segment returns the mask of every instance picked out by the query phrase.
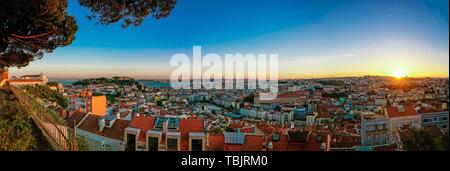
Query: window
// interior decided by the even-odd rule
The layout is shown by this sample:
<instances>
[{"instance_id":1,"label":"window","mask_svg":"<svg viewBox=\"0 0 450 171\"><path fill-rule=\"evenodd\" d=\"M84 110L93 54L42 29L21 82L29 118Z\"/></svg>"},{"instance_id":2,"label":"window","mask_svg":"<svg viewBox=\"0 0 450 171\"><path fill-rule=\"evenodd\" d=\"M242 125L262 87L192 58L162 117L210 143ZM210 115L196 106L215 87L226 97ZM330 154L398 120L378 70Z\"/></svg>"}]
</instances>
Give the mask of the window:
<instances>
[{"instance_id":1,"label":"window","mask_svg":"<svg viewBox=\"0 0 450 171\"><path fill-rule=\"evenodd\" d=\"M151 151L158 151L159 144L158 140L160 140L156 137L148 137L148 150Z\"/></svg>"},{"instance_id":2,"label":"window","mask_svg":"<svg viewBox=\"0 0 450 171\"><path fill-rule=\"evenodd\" d=\"M178 149L178 139L172 138L167 138L167 150L170 151L177 151Z\"/></svg>"},{"instance_id":3,"label":"window","mask_svg":"<svg viewBox=\"0 0 450 171\"><path fill-rule=\"evenodd\" d=\"M136 147L136 135L132 134L127 134L127 142L126 146L125 151L135 151Z\"/></svg>"},{"instance_id":4,"label":"window","mask_svg":"<svg viewBox=\"0 0 450 171\"><path fill-rule=\"evenodd\" d=\"M202 139L192 139L191 142L191 150L194 151L202 151L203 149Z\"/></svg>"},{"instance_id":5,"label":"window","mask_svg":"<svg viewBox=\"0 0 450 171\"><path fill-rule=\"evenodd\" d=\"M447 117L443 117L442 120L445 121L449 119Z\"/></svg>"}]
</instances>

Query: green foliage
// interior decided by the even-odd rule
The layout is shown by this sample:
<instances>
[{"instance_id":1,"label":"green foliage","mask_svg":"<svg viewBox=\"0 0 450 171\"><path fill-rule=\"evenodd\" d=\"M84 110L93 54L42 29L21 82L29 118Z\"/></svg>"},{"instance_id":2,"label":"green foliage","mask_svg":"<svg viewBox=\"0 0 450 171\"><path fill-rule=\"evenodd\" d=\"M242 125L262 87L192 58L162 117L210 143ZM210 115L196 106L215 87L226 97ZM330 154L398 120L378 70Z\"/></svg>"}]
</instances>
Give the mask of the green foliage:
<instances>
[{"instance_id":1,"label":"green foliage","mask_svg":"<svg viewBox=\"0 0 450 171\"><path fill-rule=\"evenodd\" d=\"M162 100L158 100L156 101L157 105L158 106L163 106L163 101Z\"/></svg>"},{"instance_id":2,"label":"green foliage","mask_svg":"<svg viewBox=\"0 0 450 171\"><path fill-rule=\"evenodd\" d=\"M15 99L11 100L7 99L12 95L1 90L0 91L0 151L21 151L32 150L37 147L35 136L34 138L32 128L31 122L33 122L28 118L23 106Z\"/></svg>"},{"instance_id":3,"label":"green foliage","mask_svg":"<svg viewBox=\"0 0 450 171\"><path fill-rule=\"evenodd\" d=\"M254 103L254 99L255 95L254 92L252 92L242 100L245 102L247 102Z\"/></svg>"},{"instance_id":4,"label":"green foliage","mask_svg":"<svg viewBox=\"0 0 450 171\"><path fill-rule=\"evenodd\" d=\"M406 151L448 151L448 132L438 137L433 138L431 134L425 129L411 129L410 128L408 136L403 136L402 139L403 144Z\"/></svg>"},{"instance_id":5,"label":"green foliage","mask_svg":"<svg viewBox=\"0 0 450 171\"><path fill-rule=\"evenodd\" d=\"M349 94L346 92L341 92L327 93L325 92L321 94L323 95L321 96L326 97L335 98L344 97L348 97Z\"/></svg>"},{"instance_id":6,"label":"green foliage","mask_svg":"<svg viewBox=\"0 0 450 171\"><path fill-rule=\"evenodd\" d=\"M65 108L69 107L68 106L68 101L63 95L56 91L49 88L48 86L44 85L38 85L32 86L26 85L28 86L24 86L23 88L27 93L39 98L44 99L46 99L52 102L56 102L59 105Z\"/></svg>"},{"instance_id":7,"label":"green foliage","mask_svg":"<svg viewBox=\"0 0 450 171\"><path fill-rule=\"evenodd\" d=\"M48 82L47 85L50 86L58 86L59 83L57 82Z\"/></svg>"},{"instance_id":8,"label":"green foliage","mask_svg":"<svg viewBox=\"0 0 450 171\"><path fill-rule=\"evenodd\" d=\"M77 145L78 151L87 151L89 150L88 146L88 142L86 138L87 137L81 136L76 136L77 138L76 143L77 141Z\"/></svg>"},{"instance_id":9,"label":"green foliage","mask_svg":"<svg viewBox=\"0 0 450 171\"><path fill-rule=\"evenodd\" d=\"M73 85L80 85L85 86L89 85L102 84L115 84L120 86L129 85L139 85L139 83L135 80L133 78L125 77L112 77L111 79L103 77L99 78L93 78L89 79L79 80L73 83Z\"/></svg>"},{"instance_id":10,"label":"green foliage","mask_svg":"<svg viewBox=\"0 0 450 171\"><path fill-rule=\"evenodd\" d=\"M68 15L67 10L68 0L0 0L0 7L0 68L11 67L22 67L27 66L30 62L43 57L44 53L50 53L57 48L69 45L74 41L75 35L78 30L77 24L73 16ZM132 24L136 26L140 25L146 16L150 15L157 19L163 18L169 15L171 11L175 6L177 0L135 0L131 1L115 0L104 1L94 0L79 0L79 4L90 9L91 15L87 18L94 19L98 19L98 23L106 25L122 21L122 26L126 27Z\"/></svg>"},{"instance_id":11,"label":"green foliage","mask_svg":"<svg viewBox=\"0 0 450 171\"><path fill-rule=\"evenodd\" d=\"M219 127L215 127L213 130L213 133L218 134L222 134L223 133L223 129Z\"/></svg>"},{"instance_id":12,"label":"green foliage","mask_svg":"<svg viewBox=\"0 0 450 171\"><path fill-rule=\"evenodd\" d=\"M225 132L235 132L235 130L234 129L230 127L226 127L225 130Z\"/></svg>"},{"instance_id":13,"label":"green foliage","mask_svg":"<svg viewBox=\"0 0 450 171\"><path fill-rule=\"evenodd\" d=\"M436 146L436 150L441 151L449 151L449 141L448 132L445 132L443 135L434 139L434 143L437 147Z\"/></svg>"},{"instance_id":14,"label":"green foliage","mask_svg":"<svg viewBox=\"0 0 450 171\"><path fill-rule=\"evenodd\" d=\"M43 57L44 52L50 52L59 47L70 45L75 38L75 34L78 28L74 17L67 14L67 0L62 0L0 0L0 21L1 25L0 34L0 68L9 67L23 67L27 65L32 61Z\"/></svg>"},{"instance_id":15,"label":"green foliage","mask_svg":"<svg viewBox=\"0 0 450 171\"><path fill-rule=\"evenodd\" d=\"M103 24L109 24L117 22L122 21L122 27L128 27L129 25L133 25L137 26L141 24L146 16L150 15L156 19L159 19L168 16L176 4L176 0L135 0L131 1L115 0L104 1L94 0L79 0L80 6L87 7L91 10L91 15L87 18L98 20L98 23Z\"/></svg>"}]
</instances>

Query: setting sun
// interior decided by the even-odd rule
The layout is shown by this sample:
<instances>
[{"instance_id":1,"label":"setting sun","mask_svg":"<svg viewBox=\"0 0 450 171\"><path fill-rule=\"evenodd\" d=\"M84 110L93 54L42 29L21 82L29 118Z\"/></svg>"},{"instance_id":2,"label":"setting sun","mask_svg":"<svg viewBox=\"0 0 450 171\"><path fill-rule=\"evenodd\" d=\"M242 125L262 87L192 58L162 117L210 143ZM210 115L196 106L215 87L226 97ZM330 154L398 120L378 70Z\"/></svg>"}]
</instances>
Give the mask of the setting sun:
<instances>
[{"instance_id":1,"label":"setting sun","mask_svg":"<svg viewBox=\"0 0 450 171\"><path fill-rule=\"evenodd\" d=\"M392 77L393 76L397 78L402 78L406 76L406 71L403 69L397 69L392 73Z\"/></svg>"}]
</instances>

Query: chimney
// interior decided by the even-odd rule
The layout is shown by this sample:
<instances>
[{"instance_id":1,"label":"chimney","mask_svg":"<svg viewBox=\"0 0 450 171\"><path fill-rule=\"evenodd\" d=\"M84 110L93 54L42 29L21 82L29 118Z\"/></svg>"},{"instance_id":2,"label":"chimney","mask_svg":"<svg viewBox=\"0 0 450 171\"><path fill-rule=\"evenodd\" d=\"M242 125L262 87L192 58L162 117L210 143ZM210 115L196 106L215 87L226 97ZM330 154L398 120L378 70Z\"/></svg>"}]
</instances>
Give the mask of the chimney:
<instances>
[{"instance_id":1,"label":"chimney","mask_svg":"<svg viewBox=\"0 0 450 171\"><path fill-rule=\"evenodd\" d=\"M268 142L268 147L267 147L269 151L273 149L273 143L272 142Z\"/></svg>"}]
</instances>

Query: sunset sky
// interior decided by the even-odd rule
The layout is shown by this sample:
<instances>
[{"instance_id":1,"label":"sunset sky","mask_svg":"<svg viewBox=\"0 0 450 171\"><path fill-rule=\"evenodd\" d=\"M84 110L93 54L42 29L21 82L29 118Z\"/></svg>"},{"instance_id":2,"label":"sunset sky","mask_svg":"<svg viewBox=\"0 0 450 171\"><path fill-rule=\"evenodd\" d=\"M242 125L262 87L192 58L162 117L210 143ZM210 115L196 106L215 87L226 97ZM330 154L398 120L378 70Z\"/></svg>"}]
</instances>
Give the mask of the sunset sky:
<instances>
[{"instance_id":1,"label":"sunset sky","mask_svg":"<svg viewBox=\"0 0 450 171\"><path fill-rule=\"evenodd\" d=\"M59 48L52 53L22 69L10 68L11 75L33 74L42 72L52 78L80 78L117 75L138 78L167 78L175 68L169 66L170 58L177 53L185 53L192 56L192 46L201 45L203 54L216 53L224 57L224 53L274 53L279 54L279 78L306 78L375 75L426 77L449 77L449 19L448 0L397 0L393 1L373 0L357 0L353 1L341 0L313 0L309 1L291 0L278 1L272 0L245 1L239 0L178 0L174 9L168 17L157 21L149 16L140 27L121 28L119 24L104 26L87 19L89 12L86 8L80 7L76 0L69 0L69 14L75 16L79 28L75 40L70 46Z\"/></svg>"}]
</instances>

